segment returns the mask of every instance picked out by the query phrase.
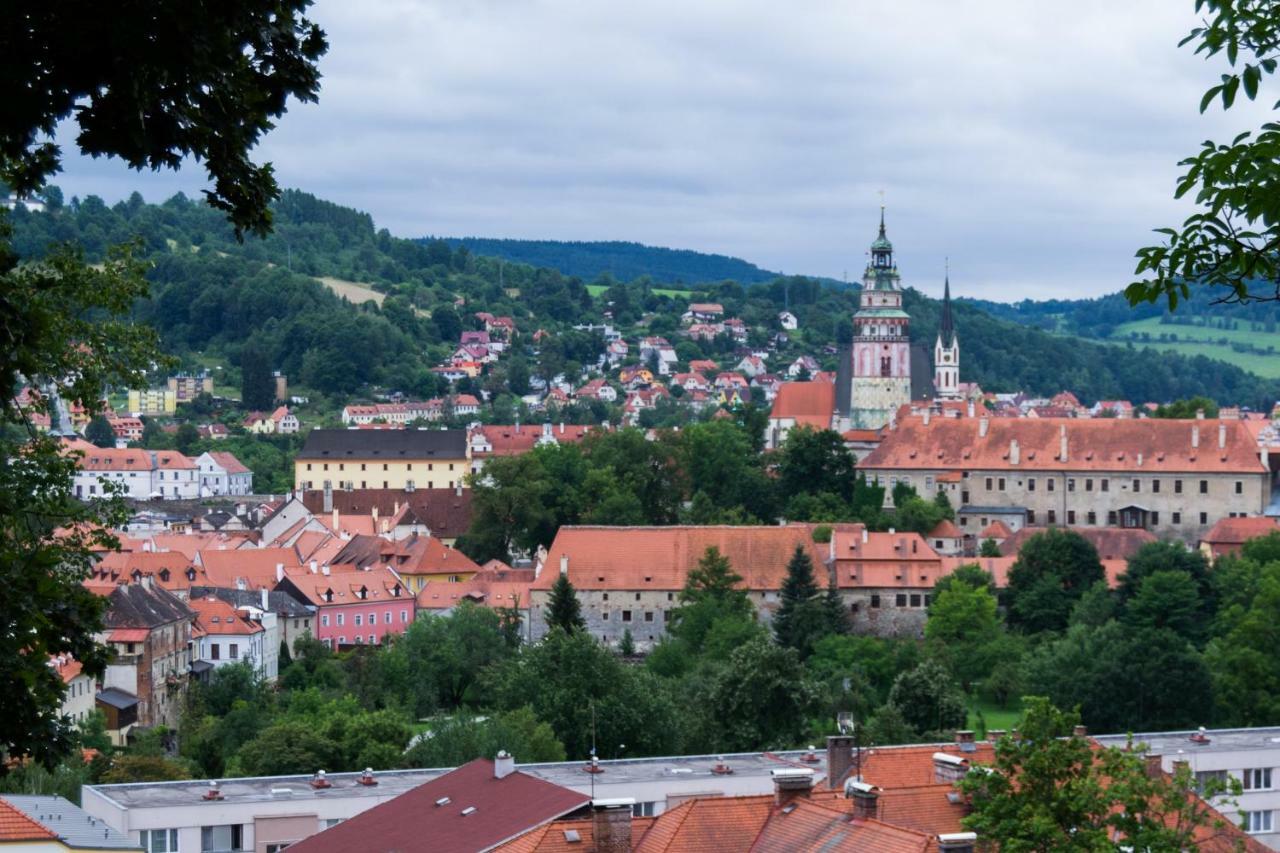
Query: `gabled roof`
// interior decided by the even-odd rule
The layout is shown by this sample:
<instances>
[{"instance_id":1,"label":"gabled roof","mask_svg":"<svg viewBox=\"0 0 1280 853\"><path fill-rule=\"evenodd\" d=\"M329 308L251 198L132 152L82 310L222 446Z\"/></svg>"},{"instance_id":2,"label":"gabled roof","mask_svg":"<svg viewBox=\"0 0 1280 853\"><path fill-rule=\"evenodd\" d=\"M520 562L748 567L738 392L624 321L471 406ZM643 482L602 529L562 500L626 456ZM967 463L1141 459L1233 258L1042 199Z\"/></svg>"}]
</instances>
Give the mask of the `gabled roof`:
<instances>
[{"instance_id":1,"label":"gabled roof","mask_svg":"<svg viewBox=\"0 0 1280 853\"><path fill-rule=\"evenodd\" d=\"M1101 559L1128 559L1146 544L1158 541L1157 537L1149 531L1137 528L1099 527L1087 527L1059 527L1080 535L1094 545ZM1037 534L1045 532L1045 527L1024 527L1011 535L1006 535L1000 546L1001 555L1016 556L1028 539ZM1273 524L1272 529L1280 530Z\"/></svg>"},{"instance_id":2,"label":"gabled roof","mask_svg":"<svg viewBox=\"0 0 1280 853\"><path fill-rule=\"evenodd\" d=\"M570 581L577 589L676 590L683 588L689 570L695 567L710 546L716 546L729 560L734 571L744 578L744 587L755 590L779 589L786 574L786 567L798 545L805 548L819 571L828 554L828 545L813 542L813 524L794 523L784 526L672 526L650 527L563 526L558 530L533 589L549 589L559 573L564 557Z\"/></svg>"},{"instance_id":3,"label":"gabled roof","mask_svg":"<svg viewBox=\"0 0 1280 853\"><path fill-rule=\"evenodd\" d=\"M1268 517L1221 518L1204 536L1201 541L1214 546L1241 545L1247 541L1280 531L1280 526L1275 519Z\"/></svg>"},{"instance_id":4,"label":"gabled roof","mask_svg":"<svg viewBox=\"0 0 1280 853\"><path fill-rule=\"evenodd\" d=\"M193 636L218 635L229 635L244 636L264 632L261 624L247 618L227 601L213 596L194 598L189 599L189 605L196 615L192 628Z\"/></svg>"},{"instance_id":5,"label":"gabled roof","mask_svg":"<svg viewBox=\"0 0 1280 853\"><path fill-rule=\"evenodd\" d=\"M57 840L57 834L30 817L22 810L11 804L7 797L0 797L0 842L36 841Z\"/></svg>"},{"instance_id":6,"label":"gabled roof","mask_svg":"<svg viewBox=\"0 0 1280 853\"><path fill-rule=\"evenodd\" d=\"M392 459L400 460L433 459L460 459L466 456L467 443L465 430L371 430L317 429L310 432L303 447L296 458L301 460Z\"/></svg>"},{"instance_id":7,"label":"gabled roof","mask_svg":"<svg viewBox=\"0 0 1280 853\"><path fill-rule=\"evenodd\" d=\"M928 538L934 539L945 538L962 538L963 534L950 520L943 518L928 534Z\"/></svg>"},{"instance_id":8,"label":"gabled roof","mask_svg":"<svg viewBox=\"0 0 1280 853\"><path fill-rule=\"evenodd\" d=\"M249 588L273 588L277 581L277 566L282 565L286 571L299 566L299 560L293 548L282 547L278 548L247 548L235 550L200 550L197 555L197 560L204 568L209 585L235 589L241 581Z\"/></svg>"},{"instance_id":9,"label":"gabled roof","mask_svg":"<svg viewBox=\"0 0 1280 853\"><path fill-rule=\"evenodd\" d=\"M219 451L208 451L208 455L229 475L237 474L250 473L250 469L245 466L235 455L229 452Z\"/></svg>"},{"instance_id":10,"label":"gabled roof","mask_svg":"<svg viewBox=\"0 0 1280 853\"><path fill-rule=\"evenodd\" d=\"M377 508L380 518L391 519L406 506L411 507L420 524L424 524L433 536L453 539L465 533L470 524L472 493L470 489L416 489L412 491L393 489L354 489L331 491L332 507L344 515L371 515L373 509ZM300 493L303 504L312 513L323 514L324 494L323 490L310 490ZM406 524L413 524L412 520L406 520Z\"/></svg>"},{"instance_id":11,"label":"gabled roof","mask_svg":"<svg viewBox=\"0 0 1280 853\"><path fill-rule=\"evenodd\" d=\"M987 539L1004 540L1009 538L1012 534L1008 526L1001 519L995 519L984 528L979 535L979 539Z\"/></svg>"},{"instance_id":12,"label":"gabled roof","mask_svg":"<svg viewBox=\"0 0 1280 853\"><path fill-rule=\"evenodd\" d=\"M332 567L329 575L298 569L288 574L277 586L283 592L296 591L303 601L317 607L336 606L359 604L378 604L401 601L412 602L413 598L390 569L381 566L362 570L349 565Z\"/></svg>"},{"instance_id":13,"label":"gabled roof","mask_svg":"<svg viewBox=\"0 0 1280 853\"><path fill-rule=\"evenodd\" d=\"M390 566L399 574L473 573L480 571L480 567L459 550L446 546L438 537L414 534L404 539L395 541L376 536L355 535L332 559L333 564L353 564L362 568L382 564Z\"/></svg>"},{"instance_id":14,"label":"gabled roof","mask_svg":"<svg viewBox=\"0 0 1280 853\"><path fill-rule=\"evenodd\" d=\"M835 407L836 388L834 383L812 381L808 382L784 382L778 388L769 417L777 419L794 419L796 423L812 426L818 429L825 429L830 427Z\"/></svg>"},{"instance_id":15,"label":"gabled roof","mask_svg":"<svg viewBox=\"0 0 1280 853\"><path fill-rule=\"evenodd\" d=\"M108 607L104 616L104 625L109 629L124 628L151 629L177 621L191 618L193 614L189 607L166 590L153 586L149 587L141 584L118 585L108 596Z\"/></svg>"},{"instance_id":16,"label":"gabled roof","mask_svg":"<svg viewBox=\"0 0 1280 853\"><path fill-rule=\"evenodd\" d=\"M477 759L322 832L294 844L290 849L299 853L346 853L355 849L369 853L412 853L418 851L486 850L587 805L590 797L517 771L499 779L494 776L494 762L488 759Z\"/></svg>"}]
</instances>

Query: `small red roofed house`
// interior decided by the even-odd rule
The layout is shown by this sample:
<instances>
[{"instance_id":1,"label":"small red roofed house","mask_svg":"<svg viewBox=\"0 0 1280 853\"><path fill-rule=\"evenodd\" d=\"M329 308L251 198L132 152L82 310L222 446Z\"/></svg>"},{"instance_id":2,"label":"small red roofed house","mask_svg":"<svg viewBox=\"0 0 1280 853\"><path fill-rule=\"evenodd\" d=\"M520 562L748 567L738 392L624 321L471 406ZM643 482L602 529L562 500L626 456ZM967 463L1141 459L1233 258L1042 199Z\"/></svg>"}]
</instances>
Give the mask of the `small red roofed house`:
<instances>
[{"instance_id":1,"label":"small red roofed house","mask_svg":"<svg viewBox=\"0 0 1280 853\"><path fill-rule=\"evenodd\" d=\"M1219 557L1238 554L1245 543L1252 539L1268 536L1279 531L1280 527L1276 519L1265 516L1250 516L1220 519L1204 536L1200 542L1200 549L1209 558L1216 561Z\"/></svg>"},{"instance_id":2,"label":"small red roofed house","mask_svg":"<svg viewBox=\"0 0 1280 853\"><path fill-rule=\"evenodd\" d=\"M984 542L989 539L994 540L997 545L1001 544L1013 535L1008 526L1001 520L995 519L979 532L978 538L979 542Z\"/></svg>"},{"instance_id":3,"label":"small red roofed house","mask_svg":"<svg viewBox=\"0 0 1280 853\"><path fill-rule=\"evenodd\" d=\"M963 549L964 535L949 519L943 519L927 534L926 539L937 553L944 556L952 556L960 554Z\"/></svg>"},{"instance_id":4,"label":"small red roofed house","mask_svg":"<svg viewBox=\"0 0 1280 853\"><path fill-rule=\"evenodd\" d=\"M489 851L538 827L589 806L591 797L518 771L513 757L500 752L495 761L481 757L289 847L295 853L433 853L437 851Z\"/></svg>"},{"instance_id":5,"label":"small red roofed house","mask_svg":"<svg viewBox=\"0 0 1280 853\"><path fill-rule=\"evenodd\" d=\"M239 610L223 599L209 596L189 599L188 605L195 613L191 630L193 671L218 668L227 664L248 663L266 680L274 681L277 675L277 651L280 637L273 635L269 644L266 630L262 623L248 617L247 611ZM206 667L197 667L195 662L205 662Z\"/></svg>"},{"instance_id":6,"label":"small red roofed house","mask_svg":"<svg viewBox=\"0 0 1280 853\"><path fill-rule=\"evenodd\" d=\"M362 570L348 564L344 572L341 566L324 565L318 573L303 569L290 572L275 586L276 590L286 592L302 603L316 607L316 638L330 648L343 648L358 645L376 645L391 635L403 633L415 617L414 599L397 575L387 566L373 566Z\"/></svg>"},{"instance_id":7,"label":"small red roofed house","mask_svg":"<svg viewBox=\"0 0 1280 853\"><path fill-rule=\"evenodd\" d=\"M836 406L836 388L832 382L787 382L780 385L769 416L769 425L766 435L766 448L776 449L782 445L791 429L798 427L807 427L817 430L830 429Z\"/></svg>"}]
</instances>

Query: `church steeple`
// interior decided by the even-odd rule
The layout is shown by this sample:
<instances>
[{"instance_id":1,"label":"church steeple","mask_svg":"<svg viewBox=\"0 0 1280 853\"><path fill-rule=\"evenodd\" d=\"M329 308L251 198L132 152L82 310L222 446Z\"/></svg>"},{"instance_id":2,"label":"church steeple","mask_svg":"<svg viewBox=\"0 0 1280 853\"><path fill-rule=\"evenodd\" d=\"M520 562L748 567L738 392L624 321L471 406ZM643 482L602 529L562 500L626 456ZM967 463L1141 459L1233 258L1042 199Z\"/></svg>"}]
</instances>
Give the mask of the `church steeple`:
<instances>
[{"instance_id":1,"label":"church steeple","mask_svg":"<svg viewBox=\"0 0 1280 853\"><path fill-rule=\"evenodd\" d=\"M935 396L939 399L952 400L961 399L959 383L959 347L953 317L949 281L949 261L944 276L944 297L938 335L935 347Z\"/></svg>"}]
</instances>

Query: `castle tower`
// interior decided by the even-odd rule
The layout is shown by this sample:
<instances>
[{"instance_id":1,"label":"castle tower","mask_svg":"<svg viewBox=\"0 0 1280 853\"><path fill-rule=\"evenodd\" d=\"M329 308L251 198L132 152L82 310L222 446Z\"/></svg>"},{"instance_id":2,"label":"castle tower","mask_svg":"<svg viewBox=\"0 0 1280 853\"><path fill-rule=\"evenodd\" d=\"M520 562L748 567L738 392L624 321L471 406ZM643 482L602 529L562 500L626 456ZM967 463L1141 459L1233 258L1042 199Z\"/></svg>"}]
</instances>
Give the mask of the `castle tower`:
<instances>
[{"instance_id":1,"label":"castle tower","mask_svg":"<svg viewBox=\"0 0 1280 853\"><path fill-rule=\"evenodd\" d=\"M949 271L945 277L942 314L934 353L935 375L934 381L936 398L942 400L956 400L961 399L959 384L959 346L954 324L949 286Z\"/></svg>"},{"instance_id":2,"label":"castle tower","mask_svg":"<svg viewBox=\"0 0 1280 853\"><path fill-rule=\"evenodd\" d=\"M910 402L910 346L908 334L909 316L903 309L899 274L893 259L893 248L886 236L882 206L879 235L871 245L871 259L864 274L860 308L853 318L852 373L850 403L850 419L852 427L876 429L886 425L898 408Z\"/></svg>"}]
</instances>

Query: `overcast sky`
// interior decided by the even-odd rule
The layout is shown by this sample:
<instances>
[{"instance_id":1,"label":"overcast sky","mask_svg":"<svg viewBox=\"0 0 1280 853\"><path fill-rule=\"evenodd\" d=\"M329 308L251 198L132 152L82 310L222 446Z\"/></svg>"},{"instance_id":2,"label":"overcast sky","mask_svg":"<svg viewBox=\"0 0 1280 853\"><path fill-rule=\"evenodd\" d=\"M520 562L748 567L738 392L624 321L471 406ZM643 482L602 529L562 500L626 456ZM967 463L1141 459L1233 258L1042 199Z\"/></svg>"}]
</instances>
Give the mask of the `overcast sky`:
<instances>
[{"instance_id":1,"label":"overcast sky","mask_svg":"<svg viewBox=\"0 0 1280 853\"><path fill-rule=\"evenodd\" d=\"M398 236L446 235L577 240L626 240L740 256L771 270L858 277L874 234L882 189L904 283L940 294L944 257L949 256L955 293L1003 300L1098 295L1130 282L1135 249L1151 239L1150 228L1177 223L1186 213L1171 200L1179 160L1206 138L1223 139L1262 120L1255 105L1198 115L1199 97L1222 70L1175 45L1195 22L1192 0L864 2L526 0L322 0L311 11L331 41L319 104L295 105L257 152L274 163L281 183L363 210ZM117 164L71 156L57 182L68 195L97 193L112 202L138 189L151 201L204 186L203 171L139 175Z\"/></svg>"}]
</instances>

